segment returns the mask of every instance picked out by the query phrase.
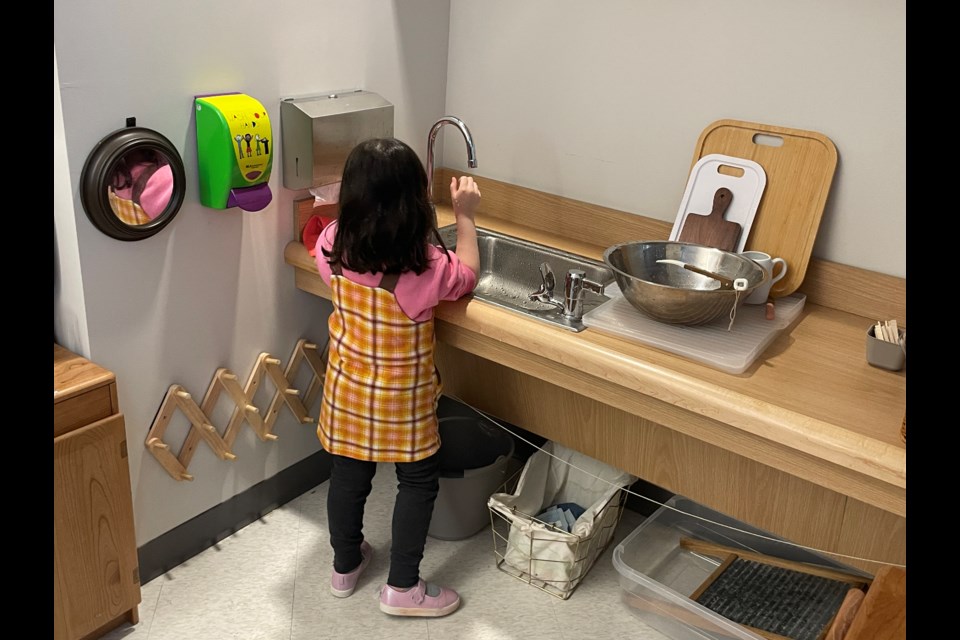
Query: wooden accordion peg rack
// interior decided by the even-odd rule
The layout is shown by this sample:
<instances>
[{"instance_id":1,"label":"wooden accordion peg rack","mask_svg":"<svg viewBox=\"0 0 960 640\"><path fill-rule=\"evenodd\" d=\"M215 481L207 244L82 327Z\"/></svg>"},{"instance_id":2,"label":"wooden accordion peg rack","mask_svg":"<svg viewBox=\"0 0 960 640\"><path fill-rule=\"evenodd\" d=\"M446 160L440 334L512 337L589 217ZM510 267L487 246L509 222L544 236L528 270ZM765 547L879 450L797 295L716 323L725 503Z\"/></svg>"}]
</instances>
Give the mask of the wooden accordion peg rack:
<instances>
[{"instance_id":1,"label":"wooden accordion peg rack","mask_svg":"<svg viewBox=\"0 0 960 640\"><path fill-rule=\"evenodd\" d=\"M313 424L317 421L307 413L322 389L325 370L325 358L314 343L301 339L297 343L287 367L282 369L280 360L267 353L260 354L245 386L241 386L238 376L225 368L218 368L200 404L178 383L169 387L147 436L145 446L173 478L179 481L195 479L187 470L200 441L205 442L220 459L230 461L237 459L231 449L243 423L248 423L261 441L274 441L279 437L271 431L283 405L287 406L301 424ZM171 452L170 445L163 440L167 426L177 410L184 414L192 425L177 456ZM224 390L236 406L225 429L220 431L209 419ZM253 402L264 376L269 378L276 390L264 415ZM302 394L291 383L305 360L311 372L306 393Z\"/></svg>"}]
</instances>

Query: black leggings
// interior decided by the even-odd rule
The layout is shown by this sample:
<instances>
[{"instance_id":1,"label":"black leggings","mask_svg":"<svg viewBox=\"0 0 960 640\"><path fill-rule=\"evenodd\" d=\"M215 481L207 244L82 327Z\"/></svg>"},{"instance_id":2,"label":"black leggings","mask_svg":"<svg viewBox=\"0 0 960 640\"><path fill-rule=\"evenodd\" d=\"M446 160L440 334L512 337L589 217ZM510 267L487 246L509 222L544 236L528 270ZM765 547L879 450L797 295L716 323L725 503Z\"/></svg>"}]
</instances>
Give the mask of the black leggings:
<instances>
[{"instance_id":1,"label":"black leggings","mask_svg":"<svg viewBox=\"0 0 960 640\"><path fill-rule=\"evenodd\" d=\"M420 578L419 571L435 501L439 490L439 454L435 454L423 460L405 463L395 463L398 488L393 510L390 571L387 582L390 586L401 588L413 587ZM327 510L330 539L334 552L334 569L340 573L347 573L359 566L361 559L359 546L364 538L362 531L365 504L372 488L372 480L376 472L378 463L331 455L333 463L327 500Z\"/></svg>"}]
</instances>

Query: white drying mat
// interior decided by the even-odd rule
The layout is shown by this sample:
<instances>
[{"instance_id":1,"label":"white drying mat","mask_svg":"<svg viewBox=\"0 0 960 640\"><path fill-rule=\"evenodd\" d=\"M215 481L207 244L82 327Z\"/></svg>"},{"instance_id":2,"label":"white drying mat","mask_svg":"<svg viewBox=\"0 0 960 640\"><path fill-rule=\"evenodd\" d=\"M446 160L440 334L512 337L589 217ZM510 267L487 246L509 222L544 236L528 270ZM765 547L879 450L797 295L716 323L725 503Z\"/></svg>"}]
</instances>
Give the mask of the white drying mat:
<instances>
[{"instance_id":1,"label":"white drying mat","mask_svg":"<svg viewBox=\"0 0 960 640\"><path fill-rule=\"evenodd\" d=\"M775 320L765 319L765 305L741 305L737 310L733 327L728 331L729 317L725 315L707 324L692 326L663 323L648 317L636 309L623 297L615 297L585 314L582 320L587 327L645 344L700 362L729 373L739 374L746 370L780 333L797 319L804 306L806 296L801 293L775 299Z\"/></svg>"}]
</instances>

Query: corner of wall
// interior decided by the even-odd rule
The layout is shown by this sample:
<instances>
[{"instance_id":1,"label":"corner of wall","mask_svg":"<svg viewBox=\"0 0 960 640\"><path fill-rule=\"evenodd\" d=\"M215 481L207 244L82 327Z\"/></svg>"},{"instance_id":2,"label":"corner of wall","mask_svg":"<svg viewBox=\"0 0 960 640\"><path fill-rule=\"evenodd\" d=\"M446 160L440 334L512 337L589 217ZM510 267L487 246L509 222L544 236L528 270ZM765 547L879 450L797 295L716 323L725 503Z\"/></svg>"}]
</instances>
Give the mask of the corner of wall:
<instances>
[{"instance_id":1,"label":"corner of wall","mask_svg":"<svg viewBox=\"0 0 960 640\"><path fill-rule=\"evenodd\" d=\"M53 127L54 149L54 306L53 331L54 341L80 355L89 356L90 349L80 267L79 247L77 241L76 212L73 197L61 101L56 49L54 47L54 118Z\"/></svg>"}]
</instances>

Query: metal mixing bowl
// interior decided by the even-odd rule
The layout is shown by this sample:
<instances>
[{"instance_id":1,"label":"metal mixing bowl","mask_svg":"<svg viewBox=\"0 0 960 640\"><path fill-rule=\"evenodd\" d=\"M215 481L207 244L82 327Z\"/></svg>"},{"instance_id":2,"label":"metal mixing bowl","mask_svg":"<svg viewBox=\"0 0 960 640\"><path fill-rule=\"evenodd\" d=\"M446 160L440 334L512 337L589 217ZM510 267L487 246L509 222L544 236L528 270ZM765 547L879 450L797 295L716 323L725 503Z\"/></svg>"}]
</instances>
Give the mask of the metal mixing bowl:
<instances>
[{"instance_id":1,"label":"metal mixing bowl","mask_svg":"<svg viewBox=\"0 0 960 640\"><path fill-rule=\"evenodd\" d=\"M610 247L604 252L603 260L614 272L616 281L624 296L636 309L648 316L662 322L675 324L696 325L707 323L721 316L727 316L735 306L739 307L750 293L770 277L759 264L738 254L697 244L667 241L635 241L622 243ZM672 264L657 263L661 259L674 259L731 279L744 278L748 281L747 289L739 292L728 288L721 288L720 281Z\"/></svg>"}]
</instances>

